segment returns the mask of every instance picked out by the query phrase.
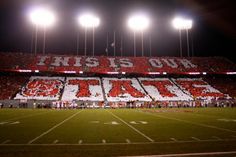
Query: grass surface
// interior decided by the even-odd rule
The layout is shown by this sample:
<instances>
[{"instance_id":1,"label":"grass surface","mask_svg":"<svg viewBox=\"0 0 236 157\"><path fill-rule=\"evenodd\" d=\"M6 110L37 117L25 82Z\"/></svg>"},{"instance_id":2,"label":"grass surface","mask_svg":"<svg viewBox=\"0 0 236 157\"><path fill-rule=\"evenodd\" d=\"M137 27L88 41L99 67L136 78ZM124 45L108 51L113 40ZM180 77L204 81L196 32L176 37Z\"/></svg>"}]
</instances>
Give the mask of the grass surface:
<instances>
[{"instance_id":1,"label":"grass surface","mask_svg":"<svg viewBox=\"0 0 236 157\"><path fill-rule=\"evenodd\" d=\"M194 109L119 109L115 110L109 109L67 110L47 110L15 109L4 109L0 110L0 156L45 156L43 157L52 156L109 156L140 155L188 153L219 152L236 151L236 109L232 108L198 108ZM236 156L234 153L226 155L219 156Z\"/></svg>"}]
</instances>

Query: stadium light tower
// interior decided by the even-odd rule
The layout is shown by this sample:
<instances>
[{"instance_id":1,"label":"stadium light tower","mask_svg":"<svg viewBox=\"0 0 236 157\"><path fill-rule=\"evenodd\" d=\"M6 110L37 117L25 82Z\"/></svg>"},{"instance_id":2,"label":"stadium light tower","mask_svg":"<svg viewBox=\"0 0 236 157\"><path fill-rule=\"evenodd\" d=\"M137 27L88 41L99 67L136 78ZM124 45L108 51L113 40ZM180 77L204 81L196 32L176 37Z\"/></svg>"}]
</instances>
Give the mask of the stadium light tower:
<instances>
[{"instance_id":1,"label":"stadium light tower","mask_svg":"<svg viewBox=\"0 0 236 157\"><path fill-rule=\"evenodd\" d=\"M144 30L146 30L149 26L149 22L150 24L149 18L143 15L137 15L130 17L128 20L128 24L129 28L133 30L134 34L134 55L136 58L136 32L139 32L137 31L141 32L142 38L142 56L144 56L144 49L143 38L143 34Z\"/></svg>"},{"instance_id":2,"label":"stadium light tower","mask_svg":"<svg viewBox=\"0 0 236 157\"><path fill-rule=\"evenodd\" d=\"M174 28L178 30L179 30L180 46L180 55L182 58L182 36L181 32L182 30L186 30L187 40L188 58L190 56L189 47L189 34L188 30L191 29L193 24L191 23L193 23L192 20L188 19L185 19L180 17L176 17L172 22Z\"/></svg>"},{"instance_id":3,"label":"stadium light tower","mask_svg":"<svg viewBox=\"0 0 236 157\"><path fill-rule=\"evenodd\" d=\"M45 50L46 36L46 28L52 26L55 22L55 16L53 12L45 8L37 8L33 10L32 10L29 15L30 17L31 22L35 25L35 48L34 50L36 55L37 51L37 41L38 27L43 27L44 31L43 40L43 54L45 54Z\"/></svg>"},{"instance_id":4,"label":"stadium light tower","mask_svg":"<svg viewBox=\"0 0 236 157\"><path fill-rule=\"evenodd\" d=\"M81 26L85 28L85 43L84 54L86 57L87 49L87 30L88 28L92 28L93 32L93 48L92 53L93 51L93 57L94 55L94 48L95 40L94 42L95 34L95 28L99 26L100 22L100 19L96 16L92 14L83 14L83 15L79 17L79 22Z\"/></svg>"}]
</instances>

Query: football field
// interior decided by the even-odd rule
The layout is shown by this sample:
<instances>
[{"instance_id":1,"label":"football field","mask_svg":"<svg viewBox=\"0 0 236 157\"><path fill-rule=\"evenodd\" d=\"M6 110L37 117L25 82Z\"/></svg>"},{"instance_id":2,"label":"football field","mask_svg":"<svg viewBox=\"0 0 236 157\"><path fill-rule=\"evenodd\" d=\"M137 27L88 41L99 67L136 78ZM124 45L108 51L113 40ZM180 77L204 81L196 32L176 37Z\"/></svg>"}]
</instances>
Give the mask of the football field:
<instances>
[{"instance_id":1,"label":"football field","mask_svg":"<svg viewBox=\"0 0 236 157\"><path fill-rule=\"evenodd\" d=\"M104 156L131 156L150 155L181 156L236 156L236 108L171 108L167 109L102 109L56 110L52 109L48 110L40 109L0 109L0 157L9 156L45 156Z\"/></svg>"}]
</instances>

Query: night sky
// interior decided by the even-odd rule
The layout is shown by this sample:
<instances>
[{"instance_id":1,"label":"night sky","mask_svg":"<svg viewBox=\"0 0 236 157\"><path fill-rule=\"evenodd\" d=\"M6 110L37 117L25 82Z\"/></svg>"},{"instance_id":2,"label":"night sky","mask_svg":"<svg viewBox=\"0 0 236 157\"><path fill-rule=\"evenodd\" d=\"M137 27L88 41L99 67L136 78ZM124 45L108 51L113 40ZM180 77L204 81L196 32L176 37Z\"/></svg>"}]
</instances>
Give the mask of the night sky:
<instances>
[{"instance_id":1,"label":"night sky","mask_svg":"<svg viewBox=\"0 0 236 157\"><path fill-rule=\"evenodd\" d=\"M151 22L151 27L144 33L145 55L150 56L149 43L149 38L152 37L152 56L179 56L179 40L178 31L174 30L171 24L172 19L177 15L181 15L194 19L194 26L190 33L191 52L196 56L224 56L236 61L233 56L236 51L236 24L235 20L236 14L236 8L232 0L141 0L0 0L0 51L13 52L24 52L31 53L31 46L32 36L35 28L30 22L26 13L34 6L47 6L53 9L56 14L57 20L56 25L47 29L46 53L67 54L76 54L76 42L78 31L79 33L80 45L79 50L81 55L83 55L84 47L84 29L79 26L76 20L77 16L81 14L85 11L92 11L100 17L101 23L96 30L95 43L96 41L95 55L105 55L107 32L109 35L109 55L113 55L113 48L110 46L113 41L113 32L116 31L116 54L120 56L120 45L121 35L123 38L123 55L128 56L133 55L133 34L127 26L127 19L132 13L142 12L150 16ZM42 47L43 31L40 29L38 39L38 52L42 51ZM88 54L91 54L92 48L92 31L88 32ZM140 33L137 33L137 53L141 56L141 38ZM183 38L184 53L186 51L186 39Z\"/></svg>"}]
</instances>

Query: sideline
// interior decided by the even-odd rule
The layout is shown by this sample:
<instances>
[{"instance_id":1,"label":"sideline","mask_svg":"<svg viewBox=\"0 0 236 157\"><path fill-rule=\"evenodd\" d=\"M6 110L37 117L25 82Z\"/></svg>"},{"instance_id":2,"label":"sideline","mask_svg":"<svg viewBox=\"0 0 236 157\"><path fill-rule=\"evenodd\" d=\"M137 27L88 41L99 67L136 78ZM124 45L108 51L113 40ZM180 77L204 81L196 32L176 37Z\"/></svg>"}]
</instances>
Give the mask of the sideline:
<instances>
[{"instance_id":1,"label":"sideline","mask_svg":"<svg viewBox=\"0 0 236 157\"><path fill-rule=\"evenodd\" d=\"M191 156L206 156L210 155L208 156L217 155L225 155L229 154L227 155L231 154L234 155L232 154L236 154L236 151L230 151L228 152L212 152L196 153L192 153L176 154L171 154L159 155L155 155L139 156L122 156L125 157L176 157Z\"/></svg>"}]
</instances>

